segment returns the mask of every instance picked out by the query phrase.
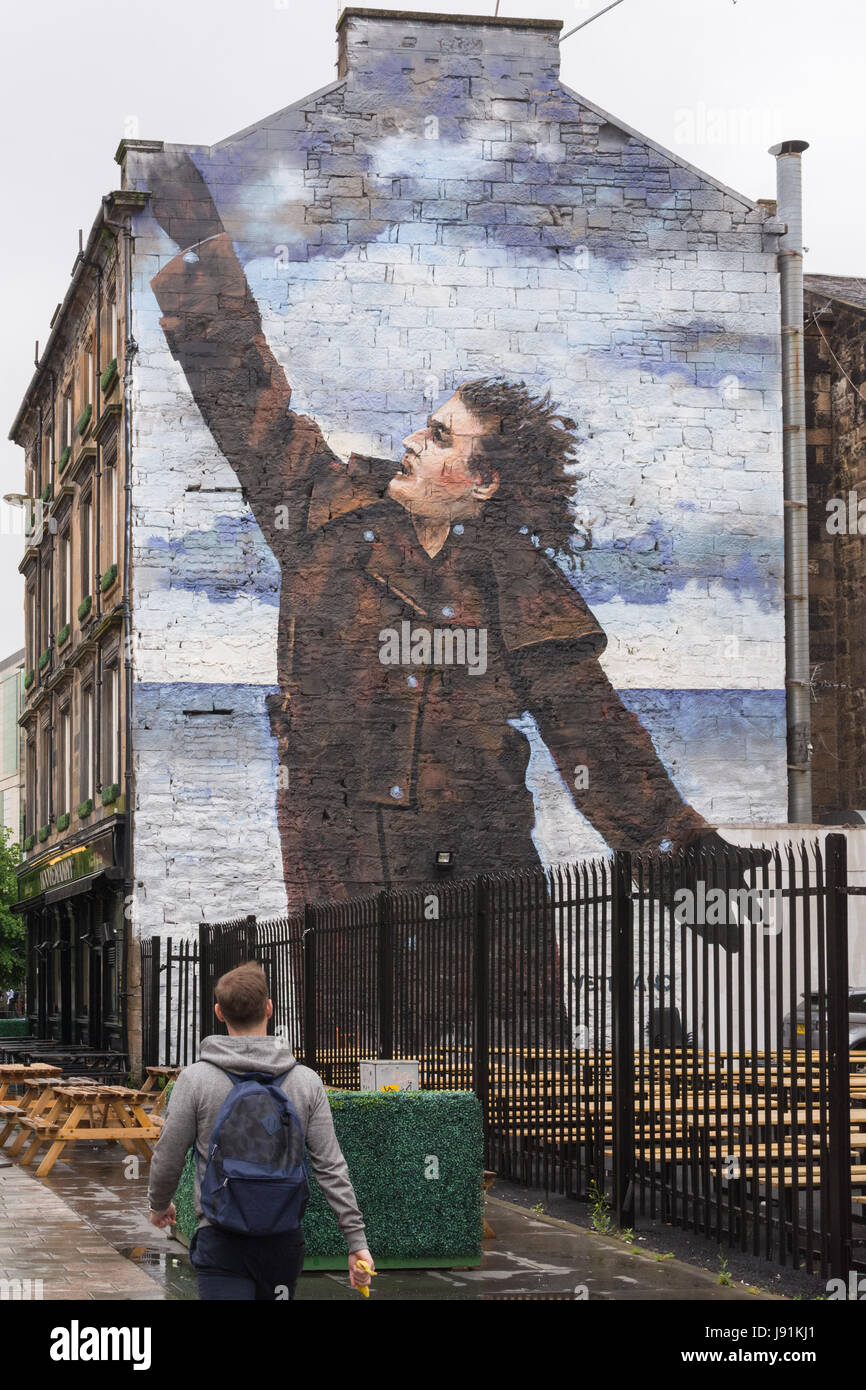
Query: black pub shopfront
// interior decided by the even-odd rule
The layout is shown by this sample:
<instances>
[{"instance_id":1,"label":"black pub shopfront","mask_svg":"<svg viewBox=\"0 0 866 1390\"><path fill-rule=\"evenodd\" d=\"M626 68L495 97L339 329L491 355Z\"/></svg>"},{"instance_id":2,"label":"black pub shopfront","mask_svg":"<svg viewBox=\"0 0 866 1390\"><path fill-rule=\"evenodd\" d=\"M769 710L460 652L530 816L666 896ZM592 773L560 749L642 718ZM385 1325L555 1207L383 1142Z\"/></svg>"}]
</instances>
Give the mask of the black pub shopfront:
<instances>
[{"instance_id":1,"label":"black pub shopfront","mask_svg":"<svg viewBox=\"0 0 866 1390\"><path fill-rule=\"evenodd\" d=\"M87 843L66 849L59 847L19 868L17 912L22 915L26 932L28 971L29 1031L36 1037L109 1050L125 1050L121 987L124 941L123 856L125 824L117 821Z\"/></svg>"}]
</instances>

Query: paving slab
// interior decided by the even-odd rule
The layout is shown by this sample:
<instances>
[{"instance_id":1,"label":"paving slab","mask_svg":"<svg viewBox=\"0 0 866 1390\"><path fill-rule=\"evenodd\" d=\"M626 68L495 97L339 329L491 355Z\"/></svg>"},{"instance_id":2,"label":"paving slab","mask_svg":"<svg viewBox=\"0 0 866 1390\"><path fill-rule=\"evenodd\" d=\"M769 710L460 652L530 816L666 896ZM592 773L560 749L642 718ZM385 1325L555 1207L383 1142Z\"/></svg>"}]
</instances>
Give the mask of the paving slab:
<instances>
[{"instance_id":1,"label":"paving slab","mask_svg":"<svg viewBox=\"0 0 866 1390\"><path fill-rule=\"evenodd\" d=\"M173 1295L101 1237L85 1219L73 1211L62 1198L21 1167L12 1166L0 1168L0 1230L4 1234L0 1252L0 1300L23 1298L51 1300L163 1300Z\"/></svg>"}]
</instances>

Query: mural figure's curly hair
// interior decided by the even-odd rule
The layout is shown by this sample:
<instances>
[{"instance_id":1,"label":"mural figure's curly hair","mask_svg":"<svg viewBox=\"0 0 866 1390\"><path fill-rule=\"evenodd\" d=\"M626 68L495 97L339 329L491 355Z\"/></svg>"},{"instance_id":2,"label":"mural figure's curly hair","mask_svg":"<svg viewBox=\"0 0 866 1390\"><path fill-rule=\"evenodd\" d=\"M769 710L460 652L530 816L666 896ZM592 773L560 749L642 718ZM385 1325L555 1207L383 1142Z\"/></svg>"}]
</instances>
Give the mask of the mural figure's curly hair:
<instances>
[{"instance_id":1,"label":"mural figure's curly hair","mask_svg":"<svg viewBox=\"0 0 866 1390\"><path fill-rule=\"evenodd\" d=\"M574 549L586 548L586 536L576 544L575 518L571 498L576 478L565 471L566 466L576 462L576 421L560 413L547 390L543 395L533 394L523 382L516 383L500 376L476 379L459 385L456 394L479 419L489 422L489 432L481 437L473 458L486 476L495 471L500 477L499 487L487 506L501 512L508 525L526 525L542 547L562 551L572 558Z\"/></svg>"}]
</instances>

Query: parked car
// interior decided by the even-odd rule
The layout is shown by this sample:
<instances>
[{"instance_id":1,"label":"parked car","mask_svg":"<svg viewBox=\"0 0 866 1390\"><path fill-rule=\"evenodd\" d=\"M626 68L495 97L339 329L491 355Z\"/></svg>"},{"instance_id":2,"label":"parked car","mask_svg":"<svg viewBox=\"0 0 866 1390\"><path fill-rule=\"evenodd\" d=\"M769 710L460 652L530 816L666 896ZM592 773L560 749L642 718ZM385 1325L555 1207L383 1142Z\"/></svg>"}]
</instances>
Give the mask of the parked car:
<instances>
[{"instance_id":1,"label":"parked car","mask_svg":"<svg viewBox=\"0 0 866 1390\"><path fill-rule=\"evenodd\" d=\"M849 1047L851 1051L866 1050L866 988L860 986L849 989L848 1009L849 1017ZM783 1045L787 1048L806 1049L806 997L804 993L794 1015L795 1026L792 1040L792 1017L790 1013L783 1019ZM827 1004L816 991L809 995L811 1034L811 1048L815 1050L819 1049L822 1006ZM826 1029L826 1013L824 1013L824 1025Z\"/></svg>"}]
</instances>

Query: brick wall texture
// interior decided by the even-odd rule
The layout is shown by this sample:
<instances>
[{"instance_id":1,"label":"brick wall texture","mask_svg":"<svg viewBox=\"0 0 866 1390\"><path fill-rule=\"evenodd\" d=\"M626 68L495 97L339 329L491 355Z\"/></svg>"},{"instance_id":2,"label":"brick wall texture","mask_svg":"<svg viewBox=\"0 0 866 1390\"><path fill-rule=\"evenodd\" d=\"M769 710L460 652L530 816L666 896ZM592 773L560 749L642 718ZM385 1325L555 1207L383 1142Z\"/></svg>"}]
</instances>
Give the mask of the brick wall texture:
<instances>
[{"instance_id":1,"label":"brick wall texture","mask_svg":"<svg viewBox=\"0 0 866 1390\"><path fill-rule=\"evenodd\" d=\"M215 146L129 152L127 186L154 191L152 210L136 218L134 257L135 371L133 606L136 630L136 878L144 884L139 921L143 931L190 928L203 918L297 907L305 895L381 885L385 869L394 876L429 877L434 848L453 848L460 869L599 853L614 841L644 846L661 835L660 806L688 805L711 825L785 820L784 634L782 585L782 473L776 239L762 227L767 211L652 145L558 81L558 29L352 15L342 23L337 81ZM393 503L342 514L323 458L388 460L464 382L499 375L537 395L549 390L578 439L570 474L573 541L552 545L557 517L522 528L510 515L496 536L498 623L490 630L490 672L442 674L401 669L402 694L367 646L352 672L345 645L355 639L341 604L359 566L382 577L363 546L389 546L380 625L418 617L426 577ZM519 606L524 642L530 620L543 626L545 672L519 685L501 614ZM493 591L450 538L440 562L483 607ZM607 640L587 661L549 626L562 622L575 641L585 609ZM315 421L320 454L298 481L304 424ZM285 719L286 693L306 722L293 728ZM588 765L591 787L582 788L569 758ZM285 502L287 539L279 534L279 501ZM185 155L202 181L202 194L189 179ZM311 495L326 507L313 525ZM531 689L534 707L520 705L519 691Z\"/></svg>"}]
</instances>

